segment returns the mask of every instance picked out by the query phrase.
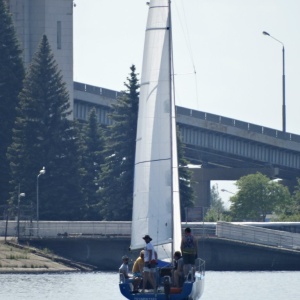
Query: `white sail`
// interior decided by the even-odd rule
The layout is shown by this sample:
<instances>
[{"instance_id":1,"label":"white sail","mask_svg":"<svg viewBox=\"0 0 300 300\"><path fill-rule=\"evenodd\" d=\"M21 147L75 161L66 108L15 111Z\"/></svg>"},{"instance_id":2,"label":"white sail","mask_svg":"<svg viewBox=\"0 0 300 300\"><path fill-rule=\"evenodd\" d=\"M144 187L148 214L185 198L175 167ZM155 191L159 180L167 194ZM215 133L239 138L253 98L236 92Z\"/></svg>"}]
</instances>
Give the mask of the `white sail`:
<instances>
[{"instance_id":1,"label":"white sail","mask_svg":"<svg viewBox=\"0 0 300 300\"><path fill-rule=\"evenodd\" d=\"M178 167L175 120L175 104L171 92L171 59L169 4L169 0L151 0L149 6L149 10L145 38L143 64L142 69L137 132L135 164L133 209L131 244L131 249L138 249L143 248L145 244L142 238L147 233L153 238L152 245L161 245L170 244L160 249L158 254L160 259L172 257L170 245L171 240L174 244L174 250L179 250L181 238L180 208L179 201Z\"/></svg>"}]
</instances>

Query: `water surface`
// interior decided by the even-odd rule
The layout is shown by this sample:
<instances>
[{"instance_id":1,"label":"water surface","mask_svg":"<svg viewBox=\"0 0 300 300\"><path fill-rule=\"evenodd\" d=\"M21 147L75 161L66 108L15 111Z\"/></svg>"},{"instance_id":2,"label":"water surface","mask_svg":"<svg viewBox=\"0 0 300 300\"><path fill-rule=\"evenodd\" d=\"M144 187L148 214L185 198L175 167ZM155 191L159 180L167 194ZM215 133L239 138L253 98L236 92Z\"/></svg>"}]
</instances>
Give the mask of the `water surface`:
<instances>
[{"instance_id":1,"label":"water surface","mask_svg":"<svg viewBox=\"0 0 300 300\"><path fill-rule=\"evenodd\" d=\"M110 272L96 272L94 273L76 273L54 274L41 274L37 275L29 274L0 274L0 300L42 300L46 299L61 300L125 300L119 292L118 285L118 274ZM217 272L207 271L206 276L205 289L204 294L201 300L296 300L300 300L300 272Z\"/></svg>"}]
</instances>

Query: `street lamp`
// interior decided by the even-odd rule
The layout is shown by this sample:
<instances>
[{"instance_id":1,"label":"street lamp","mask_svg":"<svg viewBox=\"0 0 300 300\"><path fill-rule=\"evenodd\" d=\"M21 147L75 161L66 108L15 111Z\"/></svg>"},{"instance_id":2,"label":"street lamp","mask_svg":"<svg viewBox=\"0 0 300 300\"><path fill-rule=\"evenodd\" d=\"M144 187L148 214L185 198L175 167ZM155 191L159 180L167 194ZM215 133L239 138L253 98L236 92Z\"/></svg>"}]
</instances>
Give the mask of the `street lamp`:
<instances>
[{"instance_id":1,"label":"street lamp","mask_svg":"<svg viewBox=\"0 0 300 300\"><path fill-rule=\"evenodd\" d=\"M231 194L236 194L232 192L225 189L221 189L222 192L227 192Z\"/></svg>"},{"instance_id":2,"label":"street lamp","mask_svg":"<svg viewBox=\"0 0 300 300\"><path fill-rule=\"evenodd\" d=\"M17 214L17 237L19 243L19 227L20 211L20 199L21 197L25 197L25 193L19 193L18 196L18 204L17 211L18 209Z\"/></svg>"},{"instance_id":3,"label":"street lamp","mask_svg":"<svg viewBox=\"0 0 300 300\"><path fill-rule=\"evenodd\" d=\"M39 174L37 176L36 194L37 196L37 236L39 236L39 179L40 175L44 175L46 171L44 166L39 172Z\"/></svg>"},{"instance_id":4,"label":"street lamp","mask_svg":"<svg viewBox=\"0 0 300 300\"><path fill-rule=\"evenodd\" d=\"M280 41L271 35L267 32L263 31L262 33L265 35L270 37L281 44L282 46L282 61L283 65L282 78L282 95L283 99L282 108L282 131L285 132L286 132L286 114L285 95L285 51L284 44Z\"/></svg>"}]
</instances>

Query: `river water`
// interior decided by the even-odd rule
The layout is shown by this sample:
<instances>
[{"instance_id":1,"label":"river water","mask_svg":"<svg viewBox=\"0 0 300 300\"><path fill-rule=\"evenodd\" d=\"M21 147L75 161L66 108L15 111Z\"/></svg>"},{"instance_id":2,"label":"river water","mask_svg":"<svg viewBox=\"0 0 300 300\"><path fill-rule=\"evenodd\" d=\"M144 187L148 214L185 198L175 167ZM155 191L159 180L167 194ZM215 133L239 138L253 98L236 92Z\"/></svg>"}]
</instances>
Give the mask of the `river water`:
<instances>
[{"instance_id":1,"label":"river water","mask_svg":"<svg viewBox=\"0 0 300 300\"><path fill-rule=\"evenodd\" d=\"M93 273L76 273L54 274L0 274L0 300L42 300L46 299L61 300L124 300L118 289L118 274L109 272L97 272ZM204 294L201 300L295 300L300 300L300 272L216 272L208 271L206 274L205 289Z\"/></svg>"}]
</instances>

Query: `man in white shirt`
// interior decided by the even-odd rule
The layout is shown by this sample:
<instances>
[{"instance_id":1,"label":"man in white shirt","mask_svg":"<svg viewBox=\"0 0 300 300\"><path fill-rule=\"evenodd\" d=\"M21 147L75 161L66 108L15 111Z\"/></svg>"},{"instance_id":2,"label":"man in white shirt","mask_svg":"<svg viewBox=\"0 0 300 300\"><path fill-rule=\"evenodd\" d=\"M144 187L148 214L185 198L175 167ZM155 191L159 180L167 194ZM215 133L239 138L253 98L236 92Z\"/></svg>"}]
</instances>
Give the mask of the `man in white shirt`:
<instances>
[{"instance_id":1,"label":"man in white shirt","mask_svg":"<svg viewBox=\"0 0 300 300\"><path fill-rule=\"evenodd\" d=\"M145 235L143 238L146 244L145 248L144 249L144 262L143 283L143 291L144 291L147 285L148 280L152 286L155 291L156 288L155 277L156 267L157 261L156 263L155 251L153 246L151 243L152 239L149 235Z\"/></svg>"},{"instance_id":2,"label":"man in white shirt","mask_svg":"<svg viewBox=\"0 0 300 300\"><path fill-rule=\"evenodd\" d=\"M119 273L124 275L125 282L132 283L133 285L134 292L136 292L138 290L138 286L140 282L141 281L137 278L133 278L135 277L129 275L129 271L128 264L129 260L128 256L124 255L122 258L123 263L122 264L119 269Z\"/></svg>"}]
</instances>

